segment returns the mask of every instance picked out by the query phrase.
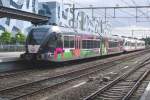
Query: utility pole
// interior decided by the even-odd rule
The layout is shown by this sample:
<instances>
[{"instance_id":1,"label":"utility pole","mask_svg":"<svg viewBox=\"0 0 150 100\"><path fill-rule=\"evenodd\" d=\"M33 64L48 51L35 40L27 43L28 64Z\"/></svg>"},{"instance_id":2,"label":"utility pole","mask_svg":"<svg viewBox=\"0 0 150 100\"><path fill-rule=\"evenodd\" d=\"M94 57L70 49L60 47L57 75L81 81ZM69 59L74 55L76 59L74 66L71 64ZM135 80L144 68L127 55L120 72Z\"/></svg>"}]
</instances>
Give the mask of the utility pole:
<instances>
[{"instance_id":1,"label":"utility pole","mask_svg":"<svg viewBox=\"0 0 150 100\"><path fill-rule=\"evenodd\" d=\"M94 18L94 9L92 9L92 18Z\"/></svg>"},{"instance_id":2,"label":"utility pole","mask_svg":"<svg viewBox=\"0 0 150 100\"><path fill-rule=\"evenodd\" d=\"M99 32L103 33L103 23L101 19L101 25L100 23L101 27L101 31Z\"/></svg>"},{"instance_id":3,"label":"utility pole","mask_svg":"<svg viewBox=\"0 0 150 100\"><path fill-rule=\"evenodd\" d=\"M132 30L132 37L133 39L134 30Z\"/></svg>"},{"instance_id":4,"label":"utility pole","mask_svg":"<svg viewBox=\"0 0 150 100\"><path fill-rule=\"evenodd\" d=\"M107 9L105 7L105 25L106 23L107 13Z\"/></svg>"},{"instance_id":5,"label":"utility pole","mask_svg":"<svg viewBox=\"0 0 150 100\"><path fill-rule=\"evenodd\" d=\"M75 3L73 1L73 28L75 28Z\"/></svg>"},{"instance_id":6,"label":"utility pole","mask_svg":"<svg viewBox=\"0 0 150 100\"><path fill-rule=\"evenodd\" d=\"M93 5L88 5L90 6L92 11L91 10L92 14L92 18L94 18L94 12Z\"/></svg>"}]
</instances>

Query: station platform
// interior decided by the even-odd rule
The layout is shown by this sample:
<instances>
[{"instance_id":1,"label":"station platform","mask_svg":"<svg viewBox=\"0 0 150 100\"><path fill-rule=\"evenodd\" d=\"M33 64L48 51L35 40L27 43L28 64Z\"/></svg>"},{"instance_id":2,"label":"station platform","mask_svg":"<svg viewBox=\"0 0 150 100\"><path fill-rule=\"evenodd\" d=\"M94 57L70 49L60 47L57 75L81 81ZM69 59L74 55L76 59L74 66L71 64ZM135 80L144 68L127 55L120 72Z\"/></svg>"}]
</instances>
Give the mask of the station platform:
<instances>
[{"instance_id":1,"label":"station platform","mask_svg":"<svg viewBox=\"0 0 150 100\"><path fill-rule=\"evenodd\" d=\"M25 52L0 52L0 63L4 62L8 62L15 61L19 60L20 54L23 54Z\"/></svg>"},{"instance_id":2,"label":"station platform","mask_svg":"<svg viewBox=\"0 0 150 100\"><path fill-rule=\"evenodd\" d=\"M150 100L150 81L144 92L140 99L141 100Z\"/></svg>"}]
</instances>

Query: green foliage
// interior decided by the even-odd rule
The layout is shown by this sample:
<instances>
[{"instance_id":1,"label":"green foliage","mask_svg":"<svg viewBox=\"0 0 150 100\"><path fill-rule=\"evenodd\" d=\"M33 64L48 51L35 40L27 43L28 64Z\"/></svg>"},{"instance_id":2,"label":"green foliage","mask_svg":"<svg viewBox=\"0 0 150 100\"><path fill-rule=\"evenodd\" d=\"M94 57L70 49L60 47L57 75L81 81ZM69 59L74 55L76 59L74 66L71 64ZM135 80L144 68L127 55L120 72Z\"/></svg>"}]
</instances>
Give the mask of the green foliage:
<instances>
[{"instance_id":1,"label":"green foliage","mask_svg":"<svg viewBox=\"0 0 150 100\"><path fill-rule=\"evenodd\" d=\"M16 43L20 43L21 44L25 43L26 37L23 33L19 32L15 35L15 37Z\"/></svg>"},{"instance_id":2,"label":"green foliage","mask_svg":"<svg viewBox=\"0 0 150 100\"><path fill-rule=\"evenodd\" d=\"M0 38L0 42L4 44L9 44L11 41L11 33L7 31L5 31L1 34Z\"/></svg>"},{"instance_id":3,"label":"green foliage","mask_svg":"<svg viewBox=\"0 0 150 100\"><path fill-rule=\"evenodd\" d=\"M16 40L15 37L11 37L11 44L16 44Z\"/></svg>"},{"instance_id":4,"label":"green foliage","mask_svg":"<svg viewBox=\"0 0 150 100\"><path fill-rule=\"evenodd\" d=\"M7 31L5 31L1 34L0 39L0 43L3 44L17 44L15 43L24 44L25 43L26 37L23 33L19 32L14 36L16 37L12 37L11 34L13 34Z\"/></svg>"},{"instance_id":5,"label":"green foliage","mask_svg":"<svg viewBox=\"0 0 150 100\"><path fill-rule=\"evenodd\" d=\"M146 45L150 45L150 37L145 38L141 39L144 40Z\"/></svg>"}]
</instances>

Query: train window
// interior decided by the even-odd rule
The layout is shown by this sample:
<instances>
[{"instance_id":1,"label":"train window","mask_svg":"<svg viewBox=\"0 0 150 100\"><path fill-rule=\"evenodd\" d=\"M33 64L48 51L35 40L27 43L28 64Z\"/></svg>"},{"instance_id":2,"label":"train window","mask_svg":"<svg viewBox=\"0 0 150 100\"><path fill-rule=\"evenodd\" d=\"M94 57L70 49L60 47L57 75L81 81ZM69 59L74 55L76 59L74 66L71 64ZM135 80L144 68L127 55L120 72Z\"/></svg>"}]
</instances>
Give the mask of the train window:
<instances>
[{"instance_id":1,"label":"train window","mask_svg":"<svg viewBox=\"0 0 150 100\"><path fill-rule=\"evenodd\" d=\"M131 46L131 42L127 41L126 44L126 46Z\"/></svg>"},{"instance_id":2,"label":"train window","mask_svg":"<svg viewBox=\"0 0 150 100\"><path fill-rule=\"evenodd\" d=\"M93 40L90 40L90 48L93 48Z\"/></svg>"},{"instance_id":3,"label":"train window","mask_svg":"<svg viewBox=\"0 0 150 100\"><path fill-rule=\"evenodd\" d=\"M128 42L128 46L132 46L131 42Z\"/></svg>"},{"instance_id":4,"label":"train window","mask_svg":"<svg viewBox=\"0 0 150 100\"><path fill-rule=\"evenodd\" d=\"M96 48L97 46L97 41L93 41L93 48Z\"/></svg>"},{"instance_id":5,"label":"train window","mask_svg":"<svg viewBox=\"0 0 150 100\"><path fill-rule=\"evenodd\" d=\"M98 48L100 48L100 41L98 41Z\"/></svg>"},{"instance_id":6,"label":"train window","mask_svg":"<svg viewBox=\"0 0 150 100\"><path fill-rule=\"evenodd\" d=\"M109 42L109 48L117 47L118 46L118 42L110 41Z\"/></svg>"},{"instance_id":7,"label":"train window","mask_svg":"<svg viewBox=\"0 0 150 100\"><path fill-rule=\"evenodd\" d=\"M70 48L74 48L74 38L75 37L71 36L69 38L70 45L69 43L70 47Z\"/></svg>"},{"instance_id":8,"label":"train window","mask_svg":"<svg viewBox=\"0 0 150 100\"><path fill-rule=\"evenodd\" d=\"M131 43L131 46L135 46L135 43Z\"/></svg>"},{"instance_id":9,"label":"train window","mask_svg":"<svg viewBox=\"0 0 150 100\"><path fill-rule=\"evenodd\" d=\"M85 49L86 49L86 40L82 40L82 48Z\"/></svg>"},{"instance_id":10,"label":"train window","mask_svg":"<svg viewBox=\"0 0 150 100\"><path fill-rule=\"evenodd\" d=\"M140 46L140 43L138 43L138 46Z\"/></svg>"},{"instance_id":11,"label":"train window","mask_svg":"<svg viewBox=\"0 0 150 100\"><path fill-rule=\"evenodd\" d=\"M128 46L128 42L127 43L126 41L125 46Z\"/></svg>"},{"instance_id":12,"label":"train window","mask_svg":"<svg viewBox=\"0 0 150 100\"><path fill-rule=\"evenodd\" d=\"M98 48L98 41L92 41L94 42L93 47L94 48Z\"/></svg>"},{"instance_id":13,"label":"train window","mask_svg":"<svg viewBox=\"0 0 150 100\"><path fill-rule=\"evenodd\" d=\"M74 48L74 44L75 46L74 41L74 36L64 36L64 48Z\"/></svg>"},{"instance_id":14,"label":"train window","mask_svg":"<svg viewBox=\"0 0 150 100\"><path fill-rule=\"evenodd\" d=\"M123 46L123 41L121 41L120 44L120 46Z\"/></svg>"},{"instance_id":15,"label":"train window","mask_svg":"<svg viewBox=\"0 0 150 100\"><path fill-rule=\"evenodd\" d=\"M142 45L143 46L145 46L144 42Z\"/></svg>"},{"instance_id":16,"label":"train window","mask_svg":"<svg viewBox=\"0 0 150 100\"><path fill-rule=\"evenodd\" d=\"M93 40L89 40L90 49L91 48L93 48Z\"/></svg>"},{"instance_id":17,"label":"train window","mask_svg":"<svg viewBox=\"0 0 150 100\"><path fill-rule=\"evenodd\" d=\"M87 49L90 49L91 45L90 47L90 40L87 40L87 47L86 45Z\"/></svg>"},{"instance_id":18,"label":"train window","mask_svg":"<svg viewBox=\"0 0 150 100\"><path fill-rule=\"evenodd\" d=\"M64 46L65 48L69 48L69 36L64 36Z\"/></svg>"},{"instance_id":19,"label":"train window","mask_svg":"<svg viewBox=\"0 0 150 100\"><path fill-rule=\"evenodd\" d=\"M57 47L61 47L62 49L63 46L62 35L58 34L57 35Z\"/></svg>"},{"instance_id":20,"label":"train window","mask_svg":"<svg viewBox=\"0 0 150 100\"><path fill-rule=\"evenodd\" d=\"M96 40L82 40L82 48L85 49L98 48L100 47L100 41Z\"/></svg>"}]
</instances>

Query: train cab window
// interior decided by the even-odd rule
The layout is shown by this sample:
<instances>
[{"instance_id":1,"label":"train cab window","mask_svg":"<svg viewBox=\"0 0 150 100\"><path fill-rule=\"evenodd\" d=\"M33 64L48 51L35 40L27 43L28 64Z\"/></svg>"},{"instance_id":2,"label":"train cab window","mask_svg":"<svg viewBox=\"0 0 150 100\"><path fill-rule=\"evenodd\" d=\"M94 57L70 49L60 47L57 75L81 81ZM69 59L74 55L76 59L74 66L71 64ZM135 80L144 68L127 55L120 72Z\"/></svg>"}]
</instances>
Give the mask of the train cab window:
<instances>
[{"instance_id":1,"label":"train cab window","mask_svg":"<svg viewBox=\"0 0 150 100\"><path fill-rule=\"evenodd\" d=\"M48 32L48 29L38 28L40 29L32 29L29 34L27 40L28 43L34 45L40 45L44 40Z\"/></svg>"},{"instance_id":2,"label":"train cab window","mask_svg":"<svg viewBox=\"0 0 150 100\"><path fill-rule=\"evenodd\" d=\"M56 35L52 33L51 35L50 33L49 39L47 45L49 48L56 48L57 40L57 39Z\"/></svg>"},{"instance_id":3,"label":"train cab window","mask_svg":"<svg viewBox=\"0 0 150 100\"><path fill-rule=\"evenodd\" d=\"M51 52L55 52L54 51L57 46L57 37L55 33L50 33L48 37L47 41L45 45L42 45L46 48L44 49L47 50Z\"/></svg>"}]
</instances>

